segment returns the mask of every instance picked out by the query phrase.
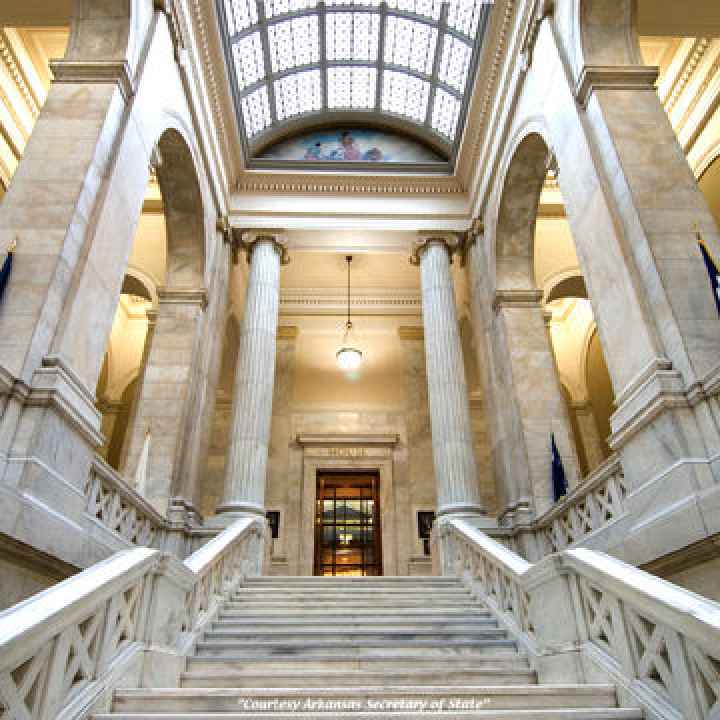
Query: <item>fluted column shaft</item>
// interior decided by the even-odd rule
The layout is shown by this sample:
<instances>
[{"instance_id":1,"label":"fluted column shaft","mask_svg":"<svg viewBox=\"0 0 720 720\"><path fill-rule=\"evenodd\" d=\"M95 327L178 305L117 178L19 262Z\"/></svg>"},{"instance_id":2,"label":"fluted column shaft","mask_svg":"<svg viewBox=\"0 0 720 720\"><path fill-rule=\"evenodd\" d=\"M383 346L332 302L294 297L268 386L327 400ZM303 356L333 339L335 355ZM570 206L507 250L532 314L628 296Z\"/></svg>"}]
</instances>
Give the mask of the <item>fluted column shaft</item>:
<instances>
[{"instance_id":1,"label":"fluted column shaft","mask_svg":"<svg viewBox=\"0 0 720 720\"><path fill-rule=\"evenodd\" d=\"M233 396L233 421L226 465L223 503L218 508L218 513L251 514L264 514L265 486L271 423L276 354L276 342L279 302L280 267L285 251L276 235L258 234L252 239L248 249L250 261L250 271L242 326Z\"/></svg>"},{"instance_id":2,"label":"fluted column shaft","mask_svg":"<svg viewBox=\"0 0 720 720\"><path fill-rule=\"evenodd\" d=\"M482 514L475 458L468 396L450 264L454 238L437 238L431 236L420 241L416 248L415 258L421 269L422 300L429 402L431 417L433 456L437 484L438 514L459 513Z\"/></svg>"}]
</instances>

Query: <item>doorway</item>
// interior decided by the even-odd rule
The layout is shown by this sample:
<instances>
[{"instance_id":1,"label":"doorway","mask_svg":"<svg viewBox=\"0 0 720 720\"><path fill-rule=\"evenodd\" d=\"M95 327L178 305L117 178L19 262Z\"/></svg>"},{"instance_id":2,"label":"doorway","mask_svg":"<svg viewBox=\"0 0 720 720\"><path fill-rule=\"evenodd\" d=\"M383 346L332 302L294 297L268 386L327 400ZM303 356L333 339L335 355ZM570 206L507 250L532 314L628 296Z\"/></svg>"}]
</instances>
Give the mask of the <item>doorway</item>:
<instances>
[{"instance_id":1,"label":"doorway","mask_svg":"<svg viewBox=\"0 0 720 720\"><path fill-rule=\"evenodd\" d=\"M318 471L317 478L315 533L315 555L314 574L321 576L382 576L381 535L379 505L379 471L335 472Z\"/></svg>"}]
</instances>

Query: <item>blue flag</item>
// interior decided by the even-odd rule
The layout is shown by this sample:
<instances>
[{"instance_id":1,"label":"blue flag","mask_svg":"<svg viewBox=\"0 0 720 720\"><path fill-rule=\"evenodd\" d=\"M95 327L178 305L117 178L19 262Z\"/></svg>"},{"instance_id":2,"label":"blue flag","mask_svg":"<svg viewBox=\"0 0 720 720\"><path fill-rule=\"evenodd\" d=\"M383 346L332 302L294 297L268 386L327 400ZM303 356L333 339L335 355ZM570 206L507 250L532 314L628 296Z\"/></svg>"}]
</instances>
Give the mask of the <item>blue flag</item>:
<instances>
[{"instance_id":1,"label":"blue flag","mask_svg":"<svg viewBox=\"0 0 720 720\"><path fill-rule=\"evenodd\" d=\"M710 277L711 286L719 316L720 314L720 268L712 256L707 246L698 233L698 244Z\"/></svg>"},{"instance_id":2,"label":"blue flag","mask_svg":"<svg viewBox=\"0 0 720 720\"><path fill-rule=\"evenodd\" d=\"M0 271L0 301L2 301L12 270L13 261L14 247L12 247L8 252L4 262Z\"/></svg>"},{"instance_id":3,"label":"blue flag","mask_svg":"<svg viewBox=\"0 0 720 720\"><path fill-rule=\"evenodd\" d=\"M552 479L554 499L556 503L567 494L568 490L567 480L562 461L555 440L554 434L552 434L551 439L552 465Z\"/></svg>"}]
</instances>

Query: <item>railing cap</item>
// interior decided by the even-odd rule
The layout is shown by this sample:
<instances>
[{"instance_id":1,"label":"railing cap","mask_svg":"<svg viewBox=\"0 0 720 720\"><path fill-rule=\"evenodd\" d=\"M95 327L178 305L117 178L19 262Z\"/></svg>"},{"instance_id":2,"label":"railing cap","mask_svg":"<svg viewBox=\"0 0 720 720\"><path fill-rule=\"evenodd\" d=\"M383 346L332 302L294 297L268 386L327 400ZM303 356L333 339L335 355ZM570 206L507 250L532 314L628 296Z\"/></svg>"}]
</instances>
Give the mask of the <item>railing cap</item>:
<instances>
[{"instance_id":1,"label":"railing cap","mask_svg":"<svg viewBox=\"0 0 720 720\"><path fill-rule=\"evenodd\" d=\"M208 570L230 545L237 541L240 537L250 531L253 526L262 527L264 519L253 517L248 517L239 519L199 549L184 561L185 566L200 576Z\"/></svg>"},{"instance_id":2,"label":"railing cap","mask_svg":"<svg viewBox=\"0 0 720 720\"><path fill-rule=\"evenodd\" d=\"M49 640L62 629L90 614L107 599L129 582L144 575L160 556L159 551L148 548L136 548L120 552L0 613L0 668L18 659Z\"/></svg>"}]
</instances>

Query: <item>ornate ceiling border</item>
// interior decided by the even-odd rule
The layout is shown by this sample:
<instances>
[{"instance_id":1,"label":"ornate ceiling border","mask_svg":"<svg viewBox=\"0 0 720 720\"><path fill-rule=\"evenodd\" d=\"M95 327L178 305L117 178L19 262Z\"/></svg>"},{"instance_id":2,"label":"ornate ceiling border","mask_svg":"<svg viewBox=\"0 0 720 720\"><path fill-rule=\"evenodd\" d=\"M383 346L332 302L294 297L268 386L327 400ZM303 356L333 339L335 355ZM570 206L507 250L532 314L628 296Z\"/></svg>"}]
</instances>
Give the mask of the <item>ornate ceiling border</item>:
<instances>
[{"instance_id":1,"label":"ornate ceiling border","mask_svg":"<svg viewBox=\"0 0 720 720\"><path fill-rule=\"evenodd\" d=\"M316 174L285 172L254 172L245 170L237 141L233 141L231 133L236 124L229 105L223 101L223 93L213 63L225 61L219 56L221 45L217 24L207 15L215 12L213 0L186 0L197 32L197 43L212 116L224 147L234 157L229 161L237 173L237 180L232 184L234 191L255 193L278 192L297 194L308 193L332 194L345 192L384 195L458 195L468 192L467 182L472 178L472 169L479 161L486 122L492 98L496 91L502 59L507 47L508 35L517 0L497 0L496 4L502 15L493 33L487 37L486 52L492 53L490 61L481 65L475 81L474 94L482 91L482 97L473 97L469 108L465 136L462 141L454 176L417 176ZM209 36L213 32L219 35L213 41ZM161 3L169 0L155 0Z\"/></svg>"},{"instance_id":2,"label":"ornate ceiling border","mask_svg":"<svg viewBox=\"0 0 720 720\"><path fill-rule=\"evenodd\" d=\"M443 194L454 195L464 193L464 189L456 177L442 176L407 177L367 175L350 176L333 174L317 174L299 173L289 174L273 172L249 172L241 175L235 187L236 191L244 193L252 192L259 193L273 192L292 193L321 193L334 194L341 193L364 194L409 195L432 195Z\"/></svg>"},{"instance_id":3,"label":"ornate ceiling border","mask_svg":"<svg viewBox=\"0 0 720 720\"><path fill-rule=\"evenodd\" d=\"M347 310L347 295L343 289L297 288L281 289L280 298L280 316L298 315L343 315ZM418 316L422 314L421 292L410 290L403 291L387 290L360 290L351 296L351 308L356 314L375 315L405 315Z\"/></svg>"}]
</instances>

